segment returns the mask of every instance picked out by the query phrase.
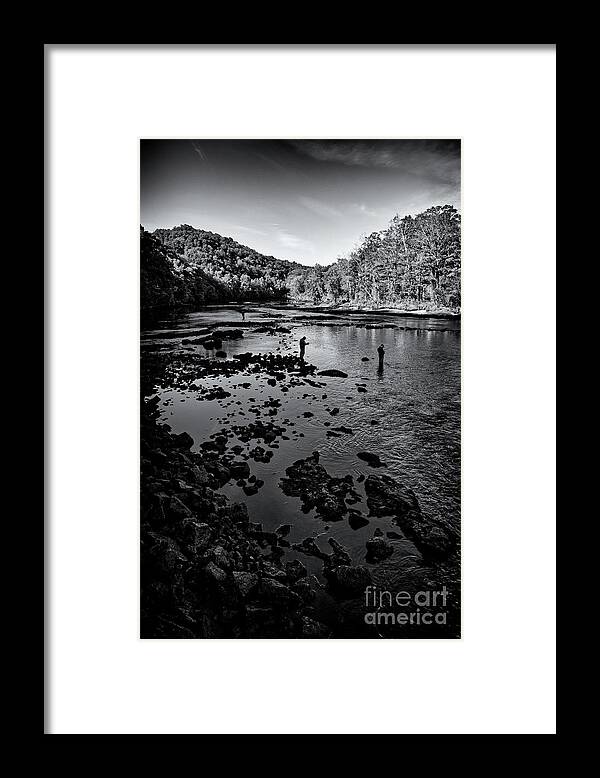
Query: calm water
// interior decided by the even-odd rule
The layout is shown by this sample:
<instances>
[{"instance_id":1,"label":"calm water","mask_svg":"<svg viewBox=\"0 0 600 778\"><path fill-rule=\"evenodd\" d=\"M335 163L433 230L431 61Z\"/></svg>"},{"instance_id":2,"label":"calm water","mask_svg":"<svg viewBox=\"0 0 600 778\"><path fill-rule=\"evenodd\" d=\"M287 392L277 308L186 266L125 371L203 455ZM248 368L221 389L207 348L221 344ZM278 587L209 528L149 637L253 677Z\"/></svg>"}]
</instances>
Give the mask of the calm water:
<instances>
[{"instance_id":1,"label":"calm water","mask_svg":"<svg viewBox=\"0 0 600 778\"><path fill-rule=\"evenodd\" d=\"M277 439L278 447L268 465L248 460L252 472L266 483L256 495L248 496L232 482L222 489L232 500L247 502L251 520L270 530L288 522L293 528L287 539L293 543L312 535L325 551L328 537L334 537L348 549L354 560L364 562L366 541L376 529L400 531L387 518L369 519L368 525L354 531L346 518L326 525L312 513L302 513L299 498L285 496L278 485L287 465L318 450L324 467L333 475L384 473L400 480L415 491L423 511L458 530L460 518L460 322L395 316L305 314L301 311L256 307L246 315L246 323L272 322L292 330L291 334L266 335L246 329L244 339L222 343L229 357L244 351L294 353L300 336L307 337L306 361L317 366L317 370L336 368L348 373L348 378L313 377L325 387L292 386L287 393L266 384L268 376L241 375L197 381L206 387L217 383L232 394L224 400L199 401L196 394L161 386L160 390L162 419L176 432L187 431L194 439L197 447L212 434L232 425L252 423L257 417L247 412L250 405L261 405L270 398L280 399L277 415L269 416L266 406L261 417L288 428L288 440ZM142 345L211 355L201 345L183 347L180 340L205 327L214 328L221 322L238 322L243 327L242 317L230 308L215 307L156 325L154 329L142 331ZM419 553L408 539L394 539L395 553L386 561L372 566L374 581L389 584L401 581L419 562ZM374 471L355 455L364 450L377 453L388 466ZM382 342L386 350L383 377L377 374L377 347ZM318 576L322 563L291 551L291 557L297 556ZM327 438L326 430L341 426L352 428L353 434ZM364 499L354 507L368 514L362 484L355 485ZM232 438L227 445L255 446ZM339 414L333 418L326 409L339 408ZM315 415L304 419L306 410ZM250 389L239 386L248 381Z\"/></svg>"}]
</instances>

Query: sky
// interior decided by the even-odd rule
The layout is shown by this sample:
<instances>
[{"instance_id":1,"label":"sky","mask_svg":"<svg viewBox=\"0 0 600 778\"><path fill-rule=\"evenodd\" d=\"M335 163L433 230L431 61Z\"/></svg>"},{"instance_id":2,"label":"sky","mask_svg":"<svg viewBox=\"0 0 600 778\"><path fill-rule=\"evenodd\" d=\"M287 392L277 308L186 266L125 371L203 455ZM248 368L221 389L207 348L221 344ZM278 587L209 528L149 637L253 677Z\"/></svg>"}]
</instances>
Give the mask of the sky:
<instances>
[{"instance_id":1,"label":"sky","mask_svg":"<svg viewBox=\"0 0 600 778\"><path fill-rule=\"evenodd\" d=\"M140 145L141 163L141 223L148 231L185 224L227 236L262 253L308 265L326 265L349 253L365 235L385 228L394 215L416 214L433 205L451 204L460 210L460 140L201 140L142 140Z\"/></svg>"}]
</instances>

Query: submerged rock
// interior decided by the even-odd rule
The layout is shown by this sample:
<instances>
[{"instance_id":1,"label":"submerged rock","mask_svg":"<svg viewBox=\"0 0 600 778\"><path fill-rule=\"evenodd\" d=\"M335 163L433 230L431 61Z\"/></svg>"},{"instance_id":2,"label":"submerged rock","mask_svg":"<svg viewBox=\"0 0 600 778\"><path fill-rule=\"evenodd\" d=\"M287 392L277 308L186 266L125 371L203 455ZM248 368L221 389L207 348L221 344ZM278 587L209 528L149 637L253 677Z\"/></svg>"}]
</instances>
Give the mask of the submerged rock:
<instances>
[{"instance_id":1,"label":"submerged rock","mask_svg":"<svg viewBox=\"0 0 600 778\"><path fill-rule=\"evenodd\" d=\"M437 556L443 556L452 551L455 545L454 539L446 529L422 514L418 501L413 491L391 477L384 475L369 475L365 482L365 491L367 495L367 504L371 516L392 516L406 535L424 555Z\"/></svg>"},{"instance_id":2,"label":"submerged rock","mask_svg":"<svg viewBox=\"0 0 600 778\"><path fill-rule=\"evenodd\" d=\"M370 562L376 562L384 560L393 554L394 549L393 545L382 537L374 534L374 537L370 539L366 542L367 554L366 559Z\"/></svg>"},{"instance_id":3,"label":"submerged rock","mask_svg":"<svg viewBox=\"0 0 600 778\"><path fill-rule=\"evenodd\" d=\"M372 467L378 468L381 467L386 467L385 463L381 461L378 455L370 452L365 451L357 453L357 457L365 462Z\"/></svg>"},{"instance_id":4,"label":"submerged rock","mask_svg":"<svg viewBox=\"0 0 600 778\"><path fill-rule=\"evenodd\" d=\"M348 522L351 528L356 531L369 524L369 520L359 513L352 513L349 517Z\"/></svg>"},{"instance_id":5,"label":"submerged rock","mask_svg":"<svg viewBox=\"0 0 600 778\"><path fill-rule=\"evenodd\" d=\"M236 479L244 479L250 477L250 468L247 462L243 461L234 461L230 463L229 468L232 477Z\"/></svg>"},{"instance_id":6,"label":"submerged rock","mask_svg":"<svg viewBox=\"0 0 600 778\"><path fill-rule=\"evenodd\" d=\"M348 374L340 370L334 369L329 369L318 372L318 376L325 376L336 377L347 378Z\"/></svg>"},{"instance_id":7,"label":"submerged rock","mask_svg":"<svg viewBox=\"0 0 600 778\"><path fill-rule=\"evenodd\" d=\"M329 569L324 572L332 589L343 596L359 596L364 594L365 588L372 583L371 573L367 567L363 566L340 565Z\"/></svg>"}]
</instances>

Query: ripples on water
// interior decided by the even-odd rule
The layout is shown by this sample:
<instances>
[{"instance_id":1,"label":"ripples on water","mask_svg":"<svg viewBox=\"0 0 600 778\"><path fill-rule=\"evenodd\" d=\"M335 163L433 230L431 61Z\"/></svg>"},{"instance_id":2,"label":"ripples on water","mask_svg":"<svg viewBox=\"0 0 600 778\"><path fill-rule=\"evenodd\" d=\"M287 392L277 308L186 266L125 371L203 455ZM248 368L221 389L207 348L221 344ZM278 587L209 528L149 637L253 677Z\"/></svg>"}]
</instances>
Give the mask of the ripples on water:
<instances>
[{"instance_id":1,"label":"ripples on water","mask_svg":"<svg viewBox=\"0 0 600 778\"><path fill-rule=\"evenodd\" d=\"M423 510L459 532L460 518L460 324L455 321L392 316L309 317L300 311L257 308L247 315L245 324L272 321L293 330L291 334L266 335L247 330L242 340L223 342L228 357L247 351L293 353L301 336L307 337L306 361L321 370L335 368L348 373L348 378L313 377L327 386L317 389L308 385L293 387L285 394L278 386L267 386L265 375L202 379L203 386L220 385L232 394L227 400L198 401L196 393L160 388L162 418L176 433L187 431L195 440L196 448L212 434L232 424L247 424L258 418L247 412L248 404L260 405L271 396L282 401L276 416L263 416L277 424L288 418L305 437L281 440L269 465L249 460L252 472L266 483L255 496L247 496L232 482L222 489L232 500L247 502L250 518L270 530L288 522L294 527L287 539L292 543L313 535L325 551L327 538L333 536L347 548L355 561L364 563L365 543L377 526L384 531L397 530L388 518L370 519L368 524L353 531L346 518L327 525L312 512L303 514L299 499L285 496L278 484L289 464L318 450L323 465L331 475L385 473L402 481L414 491ZM182 317L142 333L142 345L209 354L202 345L181 347L181 339L206 326L214 328L222 321L244 323L232 309L214 308ZM411 542L399 538L393 557L373 567L374 578L389 585L410 573L419 556ZM364 449L378 454L388 467L375 471L355 456ZM377 347L383 342L386 352L383 376L377 373ZM342 426L351 428L354 434L327 438L327 429ZM311 572L320 573L320 561L300 556ZM362 484L356 485L364 500L353 507L368 513ZM339 407L339 414L333 417L325 409ZM253 446L231 438L229 445ZM376 329L355 324L393 325ZM247 390L239 386L243 381L252 384ZM309 419L302 416L307 410L315 415ZM367 392L359 392L357 384L363 385Z\"/></svg>"}]
</instances>

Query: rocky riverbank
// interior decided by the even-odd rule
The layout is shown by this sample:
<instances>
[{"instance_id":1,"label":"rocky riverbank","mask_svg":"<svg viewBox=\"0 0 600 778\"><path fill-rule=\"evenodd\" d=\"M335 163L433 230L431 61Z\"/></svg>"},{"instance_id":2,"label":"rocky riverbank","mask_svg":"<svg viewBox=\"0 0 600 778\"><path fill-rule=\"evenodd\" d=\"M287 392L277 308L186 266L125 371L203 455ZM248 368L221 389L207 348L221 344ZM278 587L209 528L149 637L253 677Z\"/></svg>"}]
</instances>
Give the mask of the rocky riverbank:
<instances>
[{"instance_id":1,"label":"rocky riverbank","mask_svg":"<svg viewBox=\"0 0 600 778\"><path fill-rule=\"evenodd\" d=\"M291 525L283 524L273 531L250 519L245 499L262 489L264 483L251 472L251 462L270 463L282 441L302 437L301 422L276 421L281 400L271 395L263 403L244 406L255 419L229 423L198 445L187 432L176 434L160 420L158 385L194 393L199 402L236 401L217 379L240 376L240 387L250 386L244 378L262 377L266 385L282 393L301 386L324 391L328 380L344 380L344 371L323 371L293 355L240 353L226 360L226 341L242 339L244 330L220 325L221 329L199 332L182 344L200 347L195 353L147 351L142 356L141 444L141 543L142 637L189 638L291 637L296 638L450 636L458 633L458 538L445 527L423 515L413 491L378 469L386 466L376 452L361 452L357 455L378 472L355 480L351 474L333 477L321 463L318 451L288 467L279 480L283 493L297 499L299 512L313 511L324 522L319 544L312 535L297 543L288 542ZM394 537L408 537L423 558L402 588L410 592L451 583L450 627L433 634L414 624L395 629L365 623L364 593L377 579L377 566L392 556ZM330 523L345 520L353 526L366 526L372 517L389 517L389 532L376 528L366 543L366 564L355 564L347 548L326 533ZM229 482L238 485L242 501L232 501L221 490ZM342 425L328 428L326 435L353 435L352 428ZM315 560L322 566L319 578L298 557ZM360 510L359 480L367 501L368 515ZM290 333L285 327L269 326L267 334ZM333 418L340 408L329 408Z\"/></svg>"}]
</instances>

